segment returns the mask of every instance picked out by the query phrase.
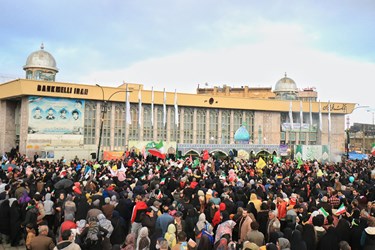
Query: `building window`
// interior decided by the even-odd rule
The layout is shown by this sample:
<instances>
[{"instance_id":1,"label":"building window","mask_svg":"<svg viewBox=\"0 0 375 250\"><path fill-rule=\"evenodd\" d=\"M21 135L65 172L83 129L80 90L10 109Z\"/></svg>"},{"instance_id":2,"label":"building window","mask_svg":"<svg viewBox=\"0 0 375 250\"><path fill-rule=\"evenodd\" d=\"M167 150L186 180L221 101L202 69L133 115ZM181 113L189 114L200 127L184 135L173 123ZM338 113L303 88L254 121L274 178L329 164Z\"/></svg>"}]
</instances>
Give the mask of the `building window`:
<instances>
[{"instance_id":1,"label":"building window","mask_svg":"<svg viewBox=\"0 0 375 250\"><path fill-rule=\"evenodd\" d=\"M252 111L245 111L245 117L244 122L246 123L246 127L250 135L250 142L253 143L254 143L254 112Z\"/></svg>"},{"instance_id":2,"label":"building window","mask_svg":"<svg viewBox=\"0 0 375 250\"><path fill-rule=\"evenodd\" d=\"M151 119L151 106L147 105L143 106L143 140L146 141L152 141L153 139L153 129Z\"/></svg>"},{"instance_id":3,"label":"building window","mask_svg":"<svg viewBox=\"0 0 375 250\"><path fill-rule=\"evenodd\" d=\"M214 144L218 143L218 121L219 113L218 109L209 109L210 122L209 123L209 142L210 144Z\"/></svg>"},{"instance_id":4,"label":"building window","mask_svg":"<svg viewBox=\"0 0 375 250\"><path fill-rule=\"evenodd\" d=\"M91 101L86 101L85 104L84 126L84 144L89 145L94 145L95 143L95 139L96 133L95 135L96 127L96 103Z\"/></svg>"},{"instance_id":5,"label":"building window","mask_svg":"<svg viewBox=\"0 0 375 250\"><path fill-rule=\"evenodd\" d=\"M139 125L138 116L139 110L138 105L131 105L130 108L131 120L131 124L129 124L129 136L128 140L134 141L139 139Z\"/></svg>"},{"instance_id":6,"label":"building window","mask_svg":"<svg viewBox=\"0 0 375 250\"><path fill-rule=\"evenodd\" d=\"M115 115L114 142L114 146L117 147L125 147L125 103L119 103L115 104Z\"/></svg>"},{"instance_id":7,"label":"building window","mask_svg":"<svg viewBox=\"0 0 375 250\"><path fill-rule=\"evenodd\" d=\"M111 112L112 108L110 102L109 104L108 102L106 111L104 115L103 125L102 142L103 143L101 143L103 147L109 147L110 145L110 137L111 125L110 127L111 119Z\"/></svg>"},{"instance_id":8,"label":"building window","mask_svg":"<svg viewBox=\"0 0 375 250\"><path fill-rule=\"evenodd\" d=\"M234 132L238 131L236 130L238 129L242 126L243 120L243 111L241 110L235 110L234 113Z\"/></svg>"},{"instance_id":9,"label":"building window","mask_svg":"<svg viewBox=\"0 0 375 250\"><path fill-rule=\"evenodd\" d=\"M157 106L157 140L161 140L166 141L166 124L163 123L163 106ZM156 105L155 106L156 108Z\"/></svg>"},{"instance_id":10,"label":"building window","mask_svg":"<svg viewBox=\"0 0 375 250\"><path fill-rule=\"evenodd\" d=\"M228 110L224 110L222 111L221 120L221 140L221 144L229 144L230 142L230 111Z\"/></svg>"},{"instance_id":11,"label":"building window","mask_svg":"<svg viewBox=\"0 0 375 250\"><path fill-rule=\"evenodd\" d=\"M179 139L179 134L180 118L178 121L178 126L176 126L175 119L175 108L173 107L171 107L171 112L170 129L170 134L171 138L169 139L172 141L176 141L176 143ZM178 117L180 117L180 110L178 110Z\"/></svg>"},{"instance_id":12,"label":"building window","mask_svg":"<svg viewBox=\"0 0 375 250\"><path fill-rule=\"evenodd\" d=\"M196 139L198 144L205 144L206 126L206 109L197 109L197 137Z\"/></svg>"},{"instance_id":13,"label":"building window","mask_svg":"<svg viewBox=\"0 0 375 250\"><path fill-rule=\"evenodd\" d=\"M192 108L184 108L184 139L183 143L193 143L193 125L194 109Z\"/></svg>"}]
</instances>

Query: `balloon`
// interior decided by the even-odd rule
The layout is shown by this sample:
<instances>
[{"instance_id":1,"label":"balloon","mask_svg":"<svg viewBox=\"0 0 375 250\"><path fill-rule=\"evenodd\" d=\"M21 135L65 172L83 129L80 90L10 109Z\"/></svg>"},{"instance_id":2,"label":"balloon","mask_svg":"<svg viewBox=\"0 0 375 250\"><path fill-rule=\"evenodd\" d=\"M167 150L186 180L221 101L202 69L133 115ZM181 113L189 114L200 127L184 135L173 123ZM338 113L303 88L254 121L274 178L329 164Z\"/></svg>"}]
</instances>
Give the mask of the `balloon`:
<instances>
[{"instance_id":1,"label":"balloon","mask_svg":"<svg viewBox=\"0 0 375 250\"><path fill-rule=\"evenodd\" d=\"M351 176L349 178L350 183L353 183L355 179L353 178L355 177Z\"/></svg>"},{"instance_id":2,"label":"balloon","mask_svg":"<svg viewBox=\"0 0 375 250\"><path fill-rule=\"evenodd\" d=\"M8 172L12 172L13 168L12 167L8 167Z\"/></svg>"}]
</instances>

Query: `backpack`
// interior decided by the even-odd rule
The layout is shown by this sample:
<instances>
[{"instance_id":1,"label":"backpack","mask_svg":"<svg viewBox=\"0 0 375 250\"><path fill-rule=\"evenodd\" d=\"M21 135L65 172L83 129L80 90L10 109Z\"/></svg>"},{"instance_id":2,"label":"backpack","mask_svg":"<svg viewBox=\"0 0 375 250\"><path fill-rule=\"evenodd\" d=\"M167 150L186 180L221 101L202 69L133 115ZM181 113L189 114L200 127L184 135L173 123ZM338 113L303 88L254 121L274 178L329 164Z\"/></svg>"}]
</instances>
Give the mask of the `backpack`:
<instances>
[{"instance_id":1,"label":"backpack","mask_svg":"<svg viewBox=\"0 0 375 250\"><path fill-rule=\"evenodd\" d=\"M209 226L209 223L205 223L205 228L202 229L200 233L195 237L199 239L204 235L206 235L212 244L214 243L214 237L211 233L210 234L208 230ZM195 231L198 231L197 227L195 227Z\"/></svg>"},{"instance_id":2,"label":"backpack","mask_svg":"<svg viewBox=\"0 0 375 250\"><path fill-rule=\"evenodd\" d=\"M90 220L89 223L89 227L85 241L92 242L98 241L99 226L97 221L95 220Z\"/></svg>"}]
</instances>

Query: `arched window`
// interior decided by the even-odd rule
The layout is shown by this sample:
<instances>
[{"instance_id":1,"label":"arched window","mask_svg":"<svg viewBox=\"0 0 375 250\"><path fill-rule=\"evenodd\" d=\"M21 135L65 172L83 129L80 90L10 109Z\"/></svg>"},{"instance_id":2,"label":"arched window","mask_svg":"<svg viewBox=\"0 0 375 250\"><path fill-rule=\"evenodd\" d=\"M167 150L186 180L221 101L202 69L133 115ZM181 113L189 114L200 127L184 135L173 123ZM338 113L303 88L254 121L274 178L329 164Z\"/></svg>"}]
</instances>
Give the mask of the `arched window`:
<instances>
[{"instance_id":1,"label":"arched window","mask_svg":"<svg viewBox=\"0 0 375 250\"><path fill-rule=\"evenodd\" d=\"M205 144L206 126L206 110L204 109L197 109L197 137L196 139L198 144Z\"/></svg>"},{"instance_id":2,"label":"arched window","mask_svg":"<svg viewBox=\"0 0 375 250\"><path fill-rule=\"evenodd\" d=\"M221 144L229 144L230 142L230 111L228 110L224 110L222 111L221 120Z\"/></svg>"}]
</instances>

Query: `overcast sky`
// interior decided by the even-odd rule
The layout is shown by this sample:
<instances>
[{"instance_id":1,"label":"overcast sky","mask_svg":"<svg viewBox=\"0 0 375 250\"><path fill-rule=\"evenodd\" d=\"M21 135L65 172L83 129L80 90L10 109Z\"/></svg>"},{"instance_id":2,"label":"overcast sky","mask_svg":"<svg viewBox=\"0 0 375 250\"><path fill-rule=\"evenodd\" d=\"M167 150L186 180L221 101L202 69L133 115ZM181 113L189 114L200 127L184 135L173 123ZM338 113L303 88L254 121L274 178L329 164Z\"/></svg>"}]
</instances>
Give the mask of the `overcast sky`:
<instances>
[{"instance_id":1,"label":"overcast sky","mask_svg":"<svg viewBox=\"0 0 375 250\"><path fill-rule=\"evenodd\" d=\"M45 0L12 1L0 0L0 82L26 77L22 67L30 53L40 48L41 41L55 58L60 71L57 76L57 81L118 86L124 81L144 84L146 89L162 90L195 93L198 84L241 86L273 86L285 73L296 82L299 88L316 87L320 101L351 102L369 106L375 110L375 14L375 0L354 1L350 0L311 1L301 0L226 0L159 0L155 1L113 0L100 1L76 0L55 1ZM352 122L372 123L372 113L364 109L356 109L350 117Z\"/></svg>"}]
</instances>

